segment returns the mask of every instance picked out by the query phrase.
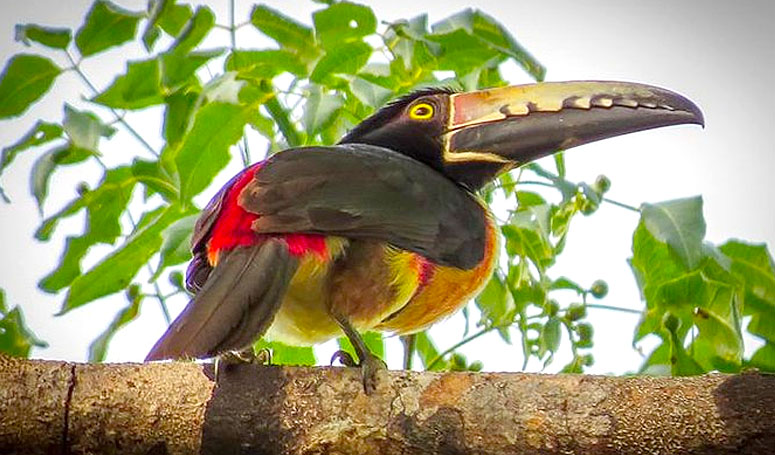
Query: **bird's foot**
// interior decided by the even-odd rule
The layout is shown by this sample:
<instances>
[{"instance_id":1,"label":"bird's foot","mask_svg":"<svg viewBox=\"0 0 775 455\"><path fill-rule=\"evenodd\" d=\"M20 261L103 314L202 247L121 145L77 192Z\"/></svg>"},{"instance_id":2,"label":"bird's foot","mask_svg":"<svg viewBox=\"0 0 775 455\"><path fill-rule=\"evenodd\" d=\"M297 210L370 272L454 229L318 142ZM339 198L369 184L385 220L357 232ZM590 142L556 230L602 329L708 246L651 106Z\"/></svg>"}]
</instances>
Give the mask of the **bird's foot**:
<instances>
[{"instance_id":1,"label":"bird's foot","mask_svg":"<svg viewBox=\"0 0 775 455\"><path fill-rule=\"evenodd\" d=\"M256 353L251 346L240 351L231 351L223 354L219 357L225 365L244 364L249 364L266 365L271 364L271 351L265 348L261 349Z\"/></svg>"},{"instance_id":2,"label":"bird's foot","mask_svg":"<svg viewBox=\"0 0 775 455\"><path fill-rule=\"evenodd\" d=\"M359 366L353 357L349 352L342 350L337 350L332 356L330 361L330 365L333 365L335 361L339 361L343 365L349 367L355 367Z\"/></svg>"},{"instance_id":3,"label":"bird's foot","mask_svg":"<svg viewBox=\"0 0 775 455\"><path fill-rule=\"evenodd\" d=\"M230 351L220 355L215 358L214 367L215 374L214 378L217 383L222 368L227 370L232 366L244 364L267 365L271 365L271 351L266 348L261 349L256 353L251 346L241 351Z\"/></svg>"},{"instance_id":4,"label":"bird's foot","mask_svg":"<svg viewBox=\"0 0 775 455\"><path fill-rule=\"evenodd\" d=\"M364 391L368 396L375 392L379 381L378 375L387 371L387 366L385 362L378 357L372 354L365 357L361 362L360 365L362 376L362 380Z\"/></svg>"},{"instance_id":5,"label":"bird's foot","mask_svg":"<svg viewBox=\"0 0 775 455\"><path fill-rule=\"evenodd\" d=\"M366 355L359 363L356 363L352 355L345 351L340 350L334 353L331 359L331 365L337 360L343 365L350 367L359 367L361 370L362 381L364 392L368 395L373 394L376 390L379 381L378 377L381 371L387 371L386 363L378 357L370 353Z\"/></svg>"}]
</instances>

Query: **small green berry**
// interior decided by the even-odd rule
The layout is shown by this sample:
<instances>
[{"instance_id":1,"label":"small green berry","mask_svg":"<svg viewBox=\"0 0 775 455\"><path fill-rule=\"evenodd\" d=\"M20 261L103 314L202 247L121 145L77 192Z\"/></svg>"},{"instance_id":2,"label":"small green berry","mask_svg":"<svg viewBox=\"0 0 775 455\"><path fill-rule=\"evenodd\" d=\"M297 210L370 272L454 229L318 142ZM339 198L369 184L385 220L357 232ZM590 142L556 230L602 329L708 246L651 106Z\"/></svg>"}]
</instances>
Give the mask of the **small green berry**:
<instances>
[{"instance_id":1,"label":"small green berry","mask_svg":"<svg viewBox=\"0 0 775 455\"><path fill-rule=\"evenodd\" d=\"M603 280L596 280L592 285L590 289L590 293L597 299L603 298L607 295L608 291L608 287L607 283Z\"/></svg>"},{"instance_id":2,"label":"small green berry","mask_svg":"<svg viewBox=\"0 0 775 455\"><path fill-rule=\"evenodd\" d=\"M570 305L566 311L566 317L571 321L576 321L582 319L586 316L586 305L579 303L575 303Z\"/></svg>"}]
</instances>

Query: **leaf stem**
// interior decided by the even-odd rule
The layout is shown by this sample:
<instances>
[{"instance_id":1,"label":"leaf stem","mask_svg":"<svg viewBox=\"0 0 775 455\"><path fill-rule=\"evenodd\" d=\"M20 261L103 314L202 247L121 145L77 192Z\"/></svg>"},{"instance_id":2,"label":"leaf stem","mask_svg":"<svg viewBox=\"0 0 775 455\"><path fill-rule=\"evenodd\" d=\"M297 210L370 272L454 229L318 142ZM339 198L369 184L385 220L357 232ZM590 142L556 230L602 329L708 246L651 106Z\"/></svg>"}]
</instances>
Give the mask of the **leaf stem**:
<instances>
[{"instance_id":1,"label":"leaf stem","mask_svg":"<svg viewBox=\"0 0 775 455\"><path fill-rule=\"evenodd\" d=\"M632 314L636 314L640 315L641 311L636 310L632 309L614 306L601 304L586 304L586 307L589 308L601 309L615 311L623 312Z\"/></svg>"},{"instance_id":2,"label":"leaf stem","mask_svg":"<svg viewBox=\"0 0 775 455\"><path fill-rule=\"evenodd\" d=\"M494 187L504 189L512 188L518 185L524 184L527 185L533 185L547 187L556 188L556 185L547 182L531 180L525 180L521 181L517 181L511 184L506 185L500 184L495 184ZM605 197L603 197L602 200L613 205L638 213L640 213L640 209L631 205L624 203Z\"/></svg>"},{"instance_id":3,"label":"leaf stem","mask_svg":"<svg viewBox=\"0 0 775 455\"><path fill-rule=\"evenodd\" d=\"M494 330L502 328L507 328L512 324L508 323L510 324L505 324L490 326L483 329L463 339L449 348L444 351L440 353L424 368L429 372L435 364L442 360L444 357L457 349L462 346Z\"/></svg>"},{"instance_id":4,"label":"leaf stem","mask_svg":"<svg viewBox=\"0 0 775 455\"><path fill-rule=\"evenodd\" d=\"M250 150L248 144L247 137L243 136L242 146L241 148L243 163L245 167L249 166L251 162Z\"/></svg>"},{"instance_id":5,"label":"leaf stem","mask_svg":"<svg viewBox=\"0 0 775 455\"><path fill-rule=\"evenodd\" d=\"M619 207L638 213L640 213L640 209L636 207L623 203L607 198L603 197L603 201L607 202Z\"/></svg>"},{"instance_id":6,"label":"leaf stem","mask_svg":"<svg viewBox=\"0 0 775 455\"><path fill-rule=\"evenodd\" d=\"M288 113L281 104L277 96L274 96L265 103L265 106L273 119L276 123L287 143L291 147L295 147L301 145L301 140L290 118Z\"/></svg>"},{"instance_id":7,"label":"leaf stem","mask_svg":"<svg viewBox=\"0 0 775 455\"><path fill-rule=\"evenodd\" d=\"M150 153L156 157L160 156L158 152L132 127L126 121L114 108L108 108L115 117L117 121L122 124L130 134L142 144ZM72 56L69 51L65 50L64 51L67 57L73 66L72 69L78 74L81 79L89 88L95 96L100 92L93 84L81 69Z\"/></svg>"},{"instance_id":8,"label":"leaf stem","mask_svg":"<svg viewBox=\"0 0 775 455\"><path fill-rule=\"evenodd\" d=\"M169 325L171 324L171 318L167 304L166 299L161 289L156 280L154 279L153 284L155 295L154 295L158 300L166 323ZM128 207L126 212L133 230L137 228L137 223ZM148 272L153 276L155 274L149 263L146 263L145 265Z\"/></svg>"},{"instance_id":9,"label":"leaf stem","mask_svg":"<svg viewBox=\"0 0 775 455\"><path fill-rule=\"evenodd\" d=\"M236 38L235 15L235 0L229 0L229 7L230 25L229 30L230 34L231 46L232 51L236 51Z\"/></svg>"}]
</instances>

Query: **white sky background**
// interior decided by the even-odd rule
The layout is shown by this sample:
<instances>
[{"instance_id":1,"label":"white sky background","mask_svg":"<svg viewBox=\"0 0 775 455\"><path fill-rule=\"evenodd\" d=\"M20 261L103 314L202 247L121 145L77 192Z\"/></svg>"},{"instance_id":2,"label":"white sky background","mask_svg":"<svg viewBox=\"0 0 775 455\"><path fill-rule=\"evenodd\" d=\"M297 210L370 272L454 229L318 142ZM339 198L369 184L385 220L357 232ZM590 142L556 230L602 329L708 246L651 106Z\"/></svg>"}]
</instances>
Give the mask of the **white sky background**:
<instances>
[{"instance_id":1,"label":"white sky background","mask_svg":"<svg viewBox=\"0 0 775 455\"><path fill-rule=\"evenodd\" d=\"M727 2L653 0L557 1L464 1L424 2L393 0L389 2L368 1L381 21L408 18L427 11L431 23L472 5L495 17L548 68L547 80L602 79L645 82L675 90L696 102L704 111L707 127L679 126L624 136L570 150L565 156L570 180L592 182L599 173L609 176L613 184L608 197L632 205L703 194L708 240L719 244L732 237L775 245L775 192L772 188L775 158L771 137L775 122L775 27L775 3L768 0ZM54 242L41 244L31 238L40 221L27 181L32 163L45 149L23 152L0 182L14 203L0 205L0 286L5 289L10 305L22 305L29 324L51 347L34 352L35 357L85 361L88 346L125 304L123 297L104 299L60 317L54 317L64 297L41 294L36 287L37 281L55 267L66 235L82 232L82 216L63 222ZM626 263L637 215L606 203L592 218L576 218L562 262L551 271L552 276L566 275L586 286L601 277L609 283L611 293L601 303L638 309L642 308L633 277ZM78 28L91 1L3 0L0 21L0 62L19 51L37 52L13 41L13 24L26 22ZM622 373L637 369L643 359L630 345L637 316L590 309L590 319L596 329L593 373ZM147 299L140 319L116 335L107 358L111 361L140 361L166 327L155 300ZM60 121L62 101L85 92L73 72L59 77L53 91L21 120L0 121L0 144L9 145L27 131L38 117ZM482 359L487 370L518 370L522 363L519 345L505 346L493 333L463 348L470 359ZM85 71L101 89L109 84L113 75L123 71L125 58L144 58L144 51L133 43L85 61ZM99 177L81 171L64 170L55 175L45 214L51 214L74 196L74 182L85 180L94 186ZM160 111L153 115L129 114L128 121L155 145L159 145ZM458 316L432 330L442 349L459 340L464 321ZM320 6L308 1L267 3L306 23L311 23L310 13ZM109 163L116 162L127 148L140 146L123 132L102 147ZM238 47L270 47L253 32L238 33ZM401 352L397 340L390 340L388 365L399 368ZM227 22L227 0L210 1L220 23ZM513 83L529 82L528 76L514 68L505 75ZM237 21L247 18L252 2L238 1ZM240 168L236 159L215 183L219 186ZM144 9L145 1L117 1L127 9ZM546 371L557 371L569 358L561 354ZM206 47L226 45L227 35L221 32ZM177 314L186 301L175 300L171 310ZM324 360L334 348L330 345L320 349ZM201 200L202 204L217 189L213 186ZM531 362L529 370L540 370L540 362ZM89 257L91 263L99 258L99 250ZM254 153L264 148L255 144Z\"/></svg>"}]
</instances>

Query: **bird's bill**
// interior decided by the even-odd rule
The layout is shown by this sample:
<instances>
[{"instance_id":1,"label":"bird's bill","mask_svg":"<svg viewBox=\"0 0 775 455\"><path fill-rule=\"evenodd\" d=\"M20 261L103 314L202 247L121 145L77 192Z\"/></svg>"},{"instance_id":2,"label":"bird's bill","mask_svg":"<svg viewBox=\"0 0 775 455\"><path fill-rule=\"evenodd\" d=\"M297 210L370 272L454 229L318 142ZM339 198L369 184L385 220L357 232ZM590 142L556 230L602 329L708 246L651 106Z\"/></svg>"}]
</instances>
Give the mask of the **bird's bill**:
<instances>
[{"instance_id":1,"label":"bird's bill","mask_svg":"<svg viewBox=\"0 0 775 455\"><path fill-rule=\"evenodd\" d=\"M690 123L704 125L703 115L698 107L688 99L669 90L637 83L596 81L542 83L504 87L451 95L449 118L444 139L446 161L498 161L520 165L560 150L619 135L664 126Z\"/></svg>"}]
</instances>

